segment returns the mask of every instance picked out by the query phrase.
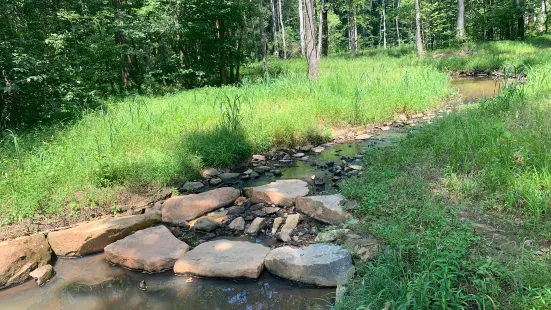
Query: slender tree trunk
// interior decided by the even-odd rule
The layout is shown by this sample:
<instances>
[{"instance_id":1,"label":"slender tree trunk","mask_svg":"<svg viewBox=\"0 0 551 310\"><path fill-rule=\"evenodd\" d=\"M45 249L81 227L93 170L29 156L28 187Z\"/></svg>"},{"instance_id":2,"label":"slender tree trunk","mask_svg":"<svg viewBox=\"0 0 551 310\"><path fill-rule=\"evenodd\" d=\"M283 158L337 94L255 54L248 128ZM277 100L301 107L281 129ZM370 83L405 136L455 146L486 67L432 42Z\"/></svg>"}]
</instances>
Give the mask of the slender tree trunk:
<instances>
[{"instance_id":1,"label":"slender tree trunk","mask_svg":"<svg viewBox=\"0 0 551 310\"><path fill-rule=\"evenodd\" d=\"M298 0L299 23L300 35L301 53L304 57L306 55L305 50L305 43L304 36L305 38L304 29L304 24L303 5L302 0Z\"/></svg>"},{"instance_id":2,"label":"slender tree trunk","mask_svg":"<svg viewBox=\"0 0 551 310\"><path fill-rule=\"evenodd\" d=\"M263 72L268 72L267 47L266 38L265 36L264 27L263 5L263 0L259 0L259 28L261 41L262 49Z\"/></svg>"},{"instance_id":3,"label":"slender tree trunk","mask_svg":"<svg viewBox=\"0 0 551 310\"><path fill-rule=\"evenodd\" d=\"M323 35L323 15L324 7L325 5L324 0L320 0L319 16L318 25L318 37L317 56L319 60L321 58L321 54Z\"/></svg>"},{"instance_id":4,"label":"slender tree trunk","mask_svg":"<svg viewBox=\"0 0 551 310\"><path fill-rule=\"evenodd\" d=\"M540 33L548 32L546 30L547 5L546 0L541 0L541 4L540 21L539 29Z\"/></svg>"},{"instance_id":5,"label":"slender tree trunk","mask_svg":"<svg viewBox=\"0 0 551 310\"><path fill-rule=\"evenodd\" d=\"M284 54L282 58L287 59L286 42L285 33L285 29L284 25L283 20L282 3L281 5L282 0L278 0L279 19L281 31L282 31L282 35L283 53Z\"/></svg>"},{"instance_id":6,"label":"slender tree trunk","mask_svg":"<svg viewBox=\"0 0 551 310\"><path fill-rule=\"evenodd\" d=\"M387 47L387 38L386 19L386 9L385 0L382 0L382 10L383 28L383 44L385 50Z\"/></svg>"},{"instance_id":7,"label":"slender tree trunk","mask_svg":"<svg viewBox=\"0 0 551 310\"><path fill-rule=\"evenodd\" d=\"M277 44L278 46L277 39L277 30L276 13L274 0L270 0L272 17L272 29L273 47L273 51L274 55L278 55L278 49Z\"/></svg>"},{"instance_id":8,"label":"slender tree trunk","mask_svg":"<svg viewBox=\"0 0 551 310\"><path fill-rule=\"evenodd\" d=\"M423 46L421 30L421 18L419 0L415 0L415 13L416 33L416 43L418 55L422 58L424 53L423 49Z\"/></svg>"},{"instance_id":9,"label":"slender tree trunk","mask_svg":"<svg viewBox=\"0 0 551 310\"><path fill-rule=\"evenodd\" d=\"M315 38L315 14L313 6L313 0L305 0L305 9L306 13L305 17L306 43L307 53L308 67L309 75L311 80L317 80L318 76L318 61L316 49Z\"/></svg>"},{"instance_id":10,"label":"slender tree trunk","mask_svg":"<svg viewBox=\"0 0 551 310\"><path fill-rule=\"evenodd\" d=\"M465 10L465 0L458 0L458 5L457 24L457 37L463 38L465 35L465 26L464 22Z\"/></svg>"},{"instance_id":11,"label":"slender tree trunk","mask_svg":"<svg viewBox=\"0 0 551 310\"><path fill-rule=\"evenodd\" d=\"M323 18L322 37L322 55L324 56L328 56L329 46L329 40L328 21L328 10L324 8L323 13Z\"/></svg>"},{"instance_id":12,"label":"slender tree trunk","mask_svg":"<svg viewBox=\"0 0 551 310\"><path fill-rule=\"evenodd\" d=\"M351 55L354 56L357 50L358 44L357 33L356 12L356 7L355 0L348 0L349 2L349 14L348 18L349 26L349 47Z\"/></svg>"},{"instance_id":13,"label":"slender tree trunk","mask_svg":"<svg viewBox=\"0 0 551 310\"><path fill-rule=\"evenodd\" d=\"M518 39L523 40L524 40L525 35L525 31L524 10L523 11L521 0L516 0L516 6L518 10L517 27L518 32L517 35Z\"/></svg>"},{"instance_id":14,"label":"slender tree trunk","mask_svg":"<svg viewBox=\"0 0 551 310\"><path fill-rule=\"evenodd\" d=\"M401 46L400 30L399 27L399 21L398 14L395 18L396 29L397 41L398 46ZM400 0L397 0L397 3L396 8L399 8L400 6Z\"/></svg>"}]
</instances>

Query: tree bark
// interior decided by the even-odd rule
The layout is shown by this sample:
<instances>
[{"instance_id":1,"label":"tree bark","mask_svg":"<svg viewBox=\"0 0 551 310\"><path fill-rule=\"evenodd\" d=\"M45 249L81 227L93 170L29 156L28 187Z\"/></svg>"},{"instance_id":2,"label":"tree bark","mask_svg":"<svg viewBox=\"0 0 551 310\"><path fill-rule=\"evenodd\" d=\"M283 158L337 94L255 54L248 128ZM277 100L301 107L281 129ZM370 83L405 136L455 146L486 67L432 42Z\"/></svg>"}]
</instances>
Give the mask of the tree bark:
<instances>
[{"instance_id":1,"label":"tree bark","mask_svg":"<svg viewBox=\"0 0 551 310\"><path fill-rule=\"evenodd\" d=\"M268 72L267 48L266 37L265 38L264 28L263 4L263 0L259 0L259 28L261 40L262 50L262 54L263 72Z\"/></svg>"},{"instance_id":2,"label":"tree bark","mask_svg":"<svg viewBox=\"0 0 551 310\"><path fill-rule=\"evenodd\" d=\"M277 45L277 30L276 13L274 0L270 0L272 17L272 29L273 47L273 51L274 55L278 55Z\"/></svg>"},{"instance_id":3,"label":"tree bark","mask_svg":"<svg viewBox=\"0 0 551 310\"><path fill-rule=\"evenodd\" d=\"M328 56L329 46L329 40L328 21L328 10L324 8L323 13L323 18L322 37L322 55L324 56Z\"/></svg>"},{"instance_id":4,"label":"tree bark","mask_svg":"<svg viewBox=\"0 0 551 310\"><path fill-rule=\"evenodd\" d=\"M457 24L457 37L461 38L465 36L465 25L464 21L465 11L465 0L458 0L458 5Z\"/></svg>"},{"instance_id":5,"label":"tree bark","mask_svg":"<svg viewBox=\"0 0 551 310\"><path fill-rule=\"evenodd\" d=\"M385 0L382 0L382 10L383 28L383 44L385 50L387 47L387 38L386 19L386 13Z\"/></svg>"},{"instance_id":6,"label":"tree bark","mask_svg":"<svg viewBox=\"0 0 551 310\"><path fill-rule=\"evenodd\" d=\"M311 80L317 80L318 76L318 61L315 42L315 15L313 5L313 0L305 0L305 8L306 14L305 18L307 58L308 62L308 67L309 75Z\"/></svg>"},{"instance_id":7,"label":"tree bark","mask_svg":"<svg viewBox=\"0 0 551 310\"><path fill-rule=\"evenodd\" d=\"M282 31L282 35L283 53L284 54L282 58L287 59L286 43L285 34L285 29L284 25L283 20L282 3L281 5L282 0L278 0L279 19L281 31Z\"/></svg>"},{"instance_id":8,"label":"tree bark","mask_svg":"<svg viewBox=\"0 0 551 310\"><path fill-rule=\"evenodd\" d=\"M357 50L358 45L357 34L356 11L356 7L355 0L348 0L349 2L349 14L348 18L349 26L349 47L351 55L351 56L355 56L355 54Z\"/></svg>"},{"instance_id":9,"label":"tree bark","mask_svg":"<svg viewBox=\"0 0 551 310\"><path fill-rule=\"evenodd\" d=\"M318 25L318 38L317 55L318 59L321 58L321 54L323 35L323 15L324 7L325 5L324 0L320 0L319 16Z\"/></svg>"},{"instance_id":10,"label":"tree bark","mask_svg":"<svg viewBox=\"0 0 551 310\"><path fill-rule=\"evenodd\" d=\"M525 36L525 28L524 15L524 11L522 5L521 0L516 0L516 6L518 10L517 27L517 35L518 39L523 40L524 40Z\"/></svg>"},{"instance_id":11,"label":"tree bark","mask_svg":"<svg viewBox=\"0 0 551 310\"><path fill-rule=\"evenodd\" d=\"M397 42L398 46L401 46L400 30L399 27L399 20L398 15L396 15L395 20L396 28ZM397 3L396 8L399 8L400 6L400 0L397 0Z\"/></svg>"},{"instance_id":12,"label":"tree bark","mask_svg":"<svg viewBox=\"0 0 551 310\"><path fill-rule=\"evenodd\" d=\"M423 58L424 50L423 52L423 47L421 31L421 18L419 0L414 0L415 2L415 13L416 33L416 44L418 55Z\"/></svg>"},{"instance_id":13,"label":"tree bark","mask_svg":"<svg viewBox=\"0 0 551 310\"><path fill-rule=\"evenodd\" d=\"M539 29L540 33L548 32L547 31L547 25L546 21L547 15L547 5L546 0L541 0L541 4L540 21Z\"/></svg>"},{"instance_id":14,"label":"tree bark","mask_svg":"<svg viewBox=\"0 0 551 310\"><path fill-rule=\"evenodd\" d=\"M300 35L301 53L304 57L306 55L305 51L304 28L304 24L303 5L302 0L298 0L299 23Z\"/></svg>"}]
</instances>

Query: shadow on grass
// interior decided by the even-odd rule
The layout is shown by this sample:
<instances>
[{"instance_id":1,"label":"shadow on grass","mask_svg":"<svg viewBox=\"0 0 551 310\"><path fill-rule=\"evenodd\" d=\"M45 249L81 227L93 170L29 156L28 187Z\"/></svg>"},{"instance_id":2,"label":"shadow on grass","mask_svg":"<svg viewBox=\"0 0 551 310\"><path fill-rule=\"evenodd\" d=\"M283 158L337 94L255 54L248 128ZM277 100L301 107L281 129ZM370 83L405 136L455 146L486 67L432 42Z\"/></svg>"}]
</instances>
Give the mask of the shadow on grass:
<instances>
[{"instance_id":1,"label":"shadow on grass","mask_svg":"<svg viewBox=\"0 0 551 310\"><path fill-rule=\"evenodd\" d=\"M196 156L203 165L211 167L228 167L236 165L241 161L252 155L253 147L246 137L242 129L232 130L222 126L218 126L211 130L198 131L188 134L183 138L182 143L183 149Z\"/></svg>"}]
</instances>

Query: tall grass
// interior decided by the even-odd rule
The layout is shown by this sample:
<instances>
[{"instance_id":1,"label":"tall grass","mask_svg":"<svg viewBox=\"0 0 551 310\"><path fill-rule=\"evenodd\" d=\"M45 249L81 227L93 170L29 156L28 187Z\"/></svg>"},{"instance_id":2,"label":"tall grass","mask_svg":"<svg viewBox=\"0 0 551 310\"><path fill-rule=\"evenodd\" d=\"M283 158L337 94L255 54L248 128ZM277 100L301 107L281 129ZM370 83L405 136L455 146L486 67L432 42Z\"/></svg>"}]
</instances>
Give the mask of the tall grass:
<instances>
[{"instance_id":1,"label":"tall grass","mask_svg":"<svg viewBox=\"0 0 551 310\"><path fill-rule=\"evenodd\" d=\"M196 176L201 167L234 165L254 152L265 150L275 145L287 146L321 142L328 138L330 126L369 123L393 118L396 112L418 112L439 104L452 93L448 77L430 66L404 65L397 60L386 56L350 60L338 58L322 60L319 82L312 82L307 78L305 61L271 62L273 68L281 68L279 76L269 77L253 82L245 80L241 87L203 88L161 97L135 97L119 102L107 102L103 109L87 113L75 124L58 128L38 129L33 132L15 132L1 141L0 152L2 176L0 180L0 219L16 221L25 217L62 211L69 205L74 213L83 208L115 203L119 192L126 190L152 188L177 184Z\"/></svg>"},{"instance_id":2,"label":"tall grass","mask_svg":"<svg viewBox=\"0 0 551 310\"><path fill-rule=\"evenodd\" d=\"M551 63L528 69L528 83L509 82L499 96L456 112L419 130L394 148L370 151L364 156L369 169L359 178L343 184L343 194L360 202L356 212L365 230L381 240L389 247L375 260L359 266L357 276L348 286L348 292L337 305L337 309L548 309L551 289L550 255L534 256L533 249L548 248L550 232L548 221L551 211L551 176L549 172L551 133L551 122L549 117L551 110ZM479 233L470 221L480 224L497 217L489 215L479 218L462 219L458 211L465 210L477 214L478 209L489 209L501 211L499 218L511 219L511 225L499 225L499 232ZM506 251L499 242L490 244L484 238L494 238L495 234L509 242L519 242L519 247ZM514 219L521 219L521 224L512 224Z\"/></svg>"}]
</instances>

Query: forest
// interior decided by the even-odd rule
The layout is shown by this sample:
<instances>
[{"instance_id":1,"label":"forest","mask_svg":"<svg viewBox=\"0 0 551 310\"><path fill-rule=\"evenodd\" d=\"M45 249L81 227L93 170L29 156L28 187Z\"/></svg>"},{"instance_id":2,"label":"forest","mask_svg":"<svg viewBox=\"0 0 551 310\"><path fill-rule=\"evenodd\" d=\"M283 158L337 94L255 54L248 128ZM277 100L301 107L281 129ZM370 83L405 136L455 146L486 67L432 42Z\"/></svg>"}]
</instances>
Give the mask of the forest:
<instances>
[{"instance_id":1,"label":"forest","mask_svg":"<svg viewBox=\"0 0 551 310\"><path fill-rule=\"evenodd\" d=\"M97 108L106 97L134 94L162 94L185 88L238 83L242 78L244 66L267 58L294 58L306 55L307 30L311 29L313 43L318 55L345 53L355 54L376 47L387 48L415 43L416 36L421 40L424 49L431 50L456 47L463 43L499 40L519 40L548 32L547 0L481 1L411 1L407 0L385 1L330 0L308 3L304 0L236 1L151 0L111 1L5 0L0 5L0 70L2 74L2 90L0 94L0 128L28 128L47 123L77 119L84 111ZM420 20L416 25L416 6Z\"/></svg>"},{"instance_id":2,"label":"forest","mask_svg":"<svg viewBox=\"0 0 551 310\"><path fill-rule=\"evenodd\" d=\"M551 40L548 0L1 0L0 9L0 304L8 309L55 309L73 307L100 309L545 309L551 309L551 85Z\"/></svg>"}]
</instances>

